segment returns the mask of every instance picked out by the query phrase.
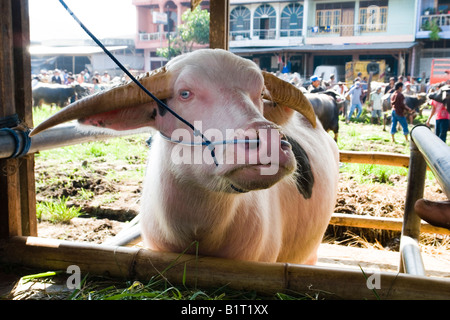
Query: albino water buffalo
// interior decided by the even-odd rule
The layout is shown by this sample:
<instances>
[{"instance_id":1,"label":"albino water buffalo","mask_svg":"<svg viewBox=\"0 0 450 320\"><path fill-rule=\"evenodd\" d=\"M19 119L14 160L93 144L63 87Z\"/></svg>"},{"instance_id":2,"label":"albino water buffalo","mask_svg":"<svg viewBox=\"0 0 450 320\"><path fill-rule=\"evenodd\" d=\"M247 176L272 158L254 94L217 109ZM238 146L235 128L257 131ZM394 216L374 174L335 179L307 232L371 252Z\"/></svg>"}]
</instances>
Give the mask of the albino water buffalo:
<instances>
[{"instance_id":1,"label":"albino water buffalo","mask_svg":"<svg viewBox=\"0 0 450 320\"><path fill-rule=\"evenodd\" d=\"M163 106L158 105L133 83L126 84L76 102L45 121L34 130L32 134L66 121L77 119L82 124L104 129L122 130L154 128L161 132L153 136L141 202L141 225L144 244L148 249L170 252L181 252L197 240L199 254L236 259L273 262L277 261L315 264L316 253L335 206L338 178L338 150L335 142L323 129L310 104L300 90L269 73L262 72L255 63L223 50L204 49L174 58L164 67L141 78L140 82L182 118L195 126L197 136L193 136L193 131ZM200 132L206 137L202 146Z\"/></svg>"}]
</instances>

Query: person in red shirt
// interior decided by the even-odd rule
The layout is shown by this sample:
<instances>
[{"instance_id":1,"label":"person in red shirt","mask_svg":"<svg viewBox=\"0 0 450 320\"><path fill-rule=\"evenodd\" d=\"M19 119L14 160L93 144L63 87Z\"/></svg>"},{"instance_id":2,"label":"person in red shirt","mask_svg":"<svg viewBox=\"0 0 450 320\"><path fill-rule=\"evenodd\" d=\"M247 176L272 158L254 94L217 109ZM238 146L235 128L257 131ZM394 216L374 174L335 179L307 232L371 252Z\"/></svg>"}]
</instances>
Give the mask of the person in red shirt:
<instances>
[{"instance_id":1,"label":"person in red shirt","mask_svg":"<svg viewBox=\"0 0 450 320\"><path fill-rule=\"evenodd\" d=\"M397 123L399 122L403 129L403 133L407 142L408 140L408 136L409 132L406 117L407 112L411 112L411 110L405 103L405 99L403 93L402 95L403 83L398 81L395 85L395 92L391 95L392 117L392 123L390 132L392 136L392 142L396 143L395 142L395 136L394 136L397 131Z\"/></svg>"},{"instance_id":2,"label":"person in red shirt","mask_svg":"<svg viewBox=\"0 0 450 320\"><path fill-rule=\"evenodd\" d=\"M426 123L427 126L430 126L430 120L435 114L436 116L435 134L444 142L446 142L447 132L449 127L450 121L450 115L447 110L443 103L438 102L432 99L431 104L432 108L431 113Z\"/></svg>"}]
</instances>

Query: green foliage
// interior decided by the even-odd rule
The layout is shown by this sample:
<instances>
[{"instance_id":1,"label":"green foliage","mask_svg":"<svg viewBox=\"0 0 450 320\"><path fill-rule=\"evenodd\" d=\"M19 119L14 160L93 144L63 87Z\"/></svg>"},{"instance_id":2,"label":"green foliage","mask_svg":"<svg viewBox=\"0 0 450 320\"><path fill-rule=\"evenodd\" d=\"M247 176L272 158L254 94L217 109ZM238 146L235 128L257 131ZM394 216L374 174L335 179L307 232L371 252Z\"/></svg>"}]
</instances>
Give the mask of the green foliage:
<instances>
[{"instance_id":1,"label":"green foliage","mask_svg":"<svg viewBox=\"0 0 450 320\"><path fill-rule=\"evenodd\" d=\"M210 16L208 10L203 10L198 6L192 13L190 9L183 13L182 18L184 24L180 25L179 30L180 35L182 39L185 43L189 44L190 51L194 43L203 44L209 43L209 32Z\"/></svg>"},{"instance_id":2,"label":"green foliage","mask_svg":"<svg viewBox=\"0 0 450 320\"><path fill-rule=\"evenodd\" d=\"M194 11L188 10L183 13L182 18L183 23L178 27L179 35L174 38L170 38L170 46L167 48L157 48L157 55L169 59L183 53L192 51L193 46L195 43L200 44L205 44L209 43L209 30L210 16L208 10L203 10L198 6Z\"/></svg>"},{"instance_id":3,"label":"green foliage","mask_svg":"<svg viewBox=\"0 0 450 320\"><path fill-rule=\"evenodd\" d=\"M37 218L40 220L45 220L54 223L69 222L73 218L78 217L82 214L80 208L76 207L70 207L66 204L68 199L66 197L62 197L55 202L37 202Z\"/></svg>"},{"instance_id":4,"label":"green foliage","mask_svg":"<svg viewBox=\"0 0 450 320\"><path fill-rule=\"evenodd\" d=\"M157 48L156 54L161 57L168 59L169 59L176 56L181 54L182 52L182 47L180 38L177 37L172 40L171 39L171 43L170 47L161 48Z\"/></svg>"},{"instance_id":5,"label":"green foliage","mask_svg":"<svg viewBox=\"0 0 450 320\"><path fill-rule=\"evenodd\" d=\"M436 41L440 40L439 32L441 31L441 30L438 24L433 20L426 20L422 27L423 30L430 31L429 37L431 41Z\"/></svg>"}]
</instances>

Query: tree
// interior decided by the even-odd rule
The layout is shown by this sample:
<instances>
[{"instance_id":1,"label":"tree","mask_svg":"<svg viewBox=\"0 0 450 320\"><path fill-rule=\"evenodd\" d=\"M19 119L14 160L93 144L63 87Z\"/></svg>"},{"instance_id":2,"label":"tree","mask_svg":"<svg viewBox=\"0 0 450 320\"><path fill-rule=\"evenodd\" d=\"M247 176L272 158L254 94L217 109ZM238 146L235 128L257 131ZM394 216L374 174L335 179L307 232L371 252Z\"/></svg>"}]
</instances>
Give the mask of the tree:
<instances>
[{"instance_id":1,"label":"tree","mask_svg":"<svg viewBox=\"0 0 450 320\"><path fill-rule=\"evenodd\" d=\"M209 43L209 29L210 15L207 10L202 10L199 5L194 11L188 10L183 13L182 18L183 23L178 28L178 36L169 40L171 44L170 48L161 48L157 49L157 55L166 58L173 57L179 54L192 51L193 46L195 43L200 44L205 44ZM169 54L169 49L170 51L170 57Z\"/></svg>"},{"instance_id":2,"label":"tree","mask_svg":"<svg viewBox=\"0 0 450 320\"><path fill-rule=\"evenodd\" d=\"M207 10L203 10L198 6L192 11L189 9L183 13L182 18L183 23L179 28L179 32L182 39L186 44L188 51L192 51L193 43L201 44L205 44L209 43L209 33L210 15Z\"/></svg>"}]
</instances>

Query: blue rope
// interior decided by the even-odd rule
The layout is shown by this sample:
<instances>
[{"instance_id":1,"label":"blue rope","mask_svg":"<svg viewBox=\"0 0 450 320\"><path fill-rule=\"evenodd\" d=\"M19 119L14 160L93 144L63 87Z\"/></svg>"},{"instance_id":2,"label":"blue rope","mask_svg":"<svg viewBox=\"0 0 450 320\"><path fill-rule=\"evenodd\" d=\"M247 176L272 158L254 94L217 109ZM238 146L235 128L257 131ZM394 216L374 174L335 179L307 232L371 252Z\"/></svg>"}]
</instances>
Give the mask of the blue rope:
<instances>
[{"instance_id":1,"label":"blue rope","mask_svg":"<svg viewBox=\"0 0 450 320\"><path fill-rule=\"evenodd\" d=\"M13 129L9 128L2 128L1 127L0 132L6 132L10 134L13 138L15 143L14 151L13 154L8 158L16 158L24 156L27 154L31 146L31 139L29 136L30 130L25 131L19 130L17 131ZM24 144L22 150L20 150L20 139L19 134L22 135L22 139Z\"/></svg>"},{"instance_id":2,"label":"blue rope","mask_svg":"<svg viewBox=\"0 0 450 320\"><path fill-rule=\"evenodd\" d=\"M13 153L9 158L15 158L19 154L20 142L19 137L15 130L8 128L2 128L0 131L1 133L1 131L9 133L14 139L15 141L15 149Z\"/></svg>"},{"instance_id":3,"label":"blue rope","mask_svg":"<svg viewBox=\"0 0 450 320\"><path fill-rule=\"evenodd\" d=\"M25 155L29 152L31 145L31 139L29 135L31 129L23 130L14 130L14 128L20 125L22 121L19 118L17 113L12 115L0 118L0 132L5 132L12 136L14 140L14 153L8 158L16 158L21 157ZM20 146L21 140L19 134L22 136L23 146L21 151Z\"/></svg>"}]
</instances>

